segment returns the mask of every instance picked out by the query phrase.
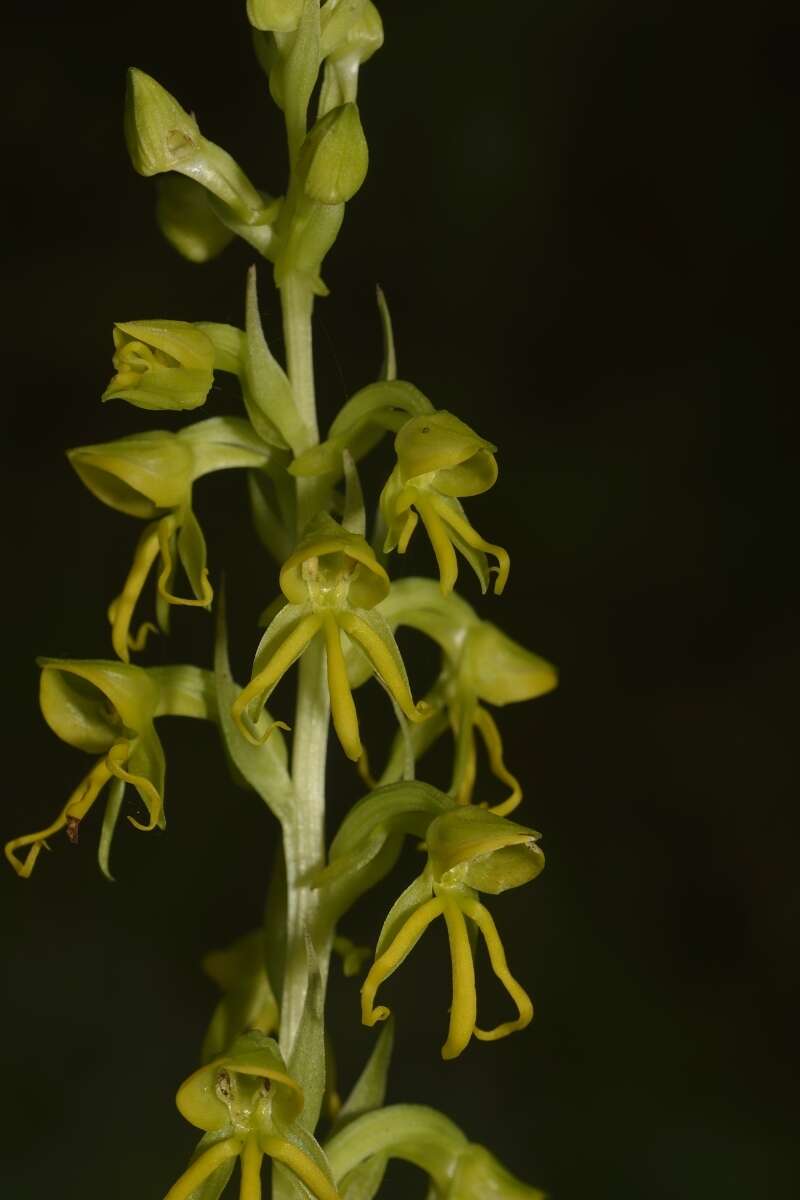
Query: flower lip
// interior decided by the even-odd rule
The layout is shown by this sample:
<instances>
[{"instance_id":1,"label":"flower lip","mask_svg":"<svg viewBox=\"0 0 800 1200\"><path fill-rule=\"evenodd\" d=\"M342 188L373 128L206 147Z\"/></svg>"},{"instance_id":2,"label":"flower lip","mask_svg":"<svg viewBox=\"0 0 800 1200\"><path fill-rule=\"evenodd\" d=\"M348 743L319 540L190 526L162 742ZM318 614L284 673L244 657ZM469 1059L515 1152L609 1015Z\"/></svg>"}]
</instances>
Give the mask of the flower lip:
<instances>
[{"instance_id":1,"label":"flower lip","mask_svg":"<svg viewBox=\"0 0 800 1200\"><path fill-rule=\"evenodd\" d=\"M280 571L280 587L287 599L294 604L307 603L310 595L320 606L346 598L355 608L371 609L388 595L390 587L388 576L365 539L344 529L328 515L324 514L314 522Z\"/></svg>"},{"instance_id":2,"label":"flower lip","mask_svg":"<svg viewBox=\"0 0 800 1200\"><path fill-rule=\"evenodd\" d=\"M430 825L426 834L426 842L435 880L446 886L462 884L481 892L497 894L529 882L540 873L544 865L544 857L536 842L540 836L537 831L526 828L482 808L465 806L439 816Z\"/></svg>"},{"instance_id":3,"label":"flower lip","mask_svg":"<svg viewBox=\"0 0 800 1200\"><path fill-rule=\"evenodd\" d=\"M158 688L144 670L124 663L108 660L86 661L39 658L38 663L42 670L40 685L40 700L42 712L50 728L64 741L76 748L95 754L106 753L126 731L141 732L149 726L155 716L158 700Z\"/></svg>"}]
</instances>

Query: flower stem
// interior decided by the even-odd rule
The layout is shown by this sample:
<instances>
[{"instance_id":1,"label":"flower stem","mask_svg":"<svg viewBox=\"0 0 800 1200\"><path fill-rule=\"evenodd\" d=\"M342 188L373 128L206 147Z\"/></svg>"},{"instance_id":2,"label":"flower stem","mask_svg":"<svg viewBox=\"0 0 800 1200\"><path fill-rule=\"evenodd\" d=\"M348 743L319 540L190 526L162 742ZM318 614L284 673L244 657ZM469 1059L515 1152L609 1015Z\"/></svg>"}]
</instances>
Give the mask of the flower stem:
<instances>
[{"instance_id":1,"label":"flower stem","mask_svg":"<svg viewBox=\"0 0 800 1200\"><path fill-rule=\"evenodd\" d=\"M315 637L300 660L297 702L293 734L292 775L296 799L291 821L284 826L284 851L287 879L287 943L281 1011L280 1044L288 1057L301 1020L308 985L309 969L306 940L314 925L318 900L316 892L306 883L309 873L324 863L325 773L330 707L322 639ZM313 445L318 442L311 322L314 295L304 279L290 274L281 288L281 298L288 374L298 409L307 427ZM314 500L308 480L298 479L298 533L308 519ZM330 946L315 946L324 988Z\"/></svg>"}]
</instances>

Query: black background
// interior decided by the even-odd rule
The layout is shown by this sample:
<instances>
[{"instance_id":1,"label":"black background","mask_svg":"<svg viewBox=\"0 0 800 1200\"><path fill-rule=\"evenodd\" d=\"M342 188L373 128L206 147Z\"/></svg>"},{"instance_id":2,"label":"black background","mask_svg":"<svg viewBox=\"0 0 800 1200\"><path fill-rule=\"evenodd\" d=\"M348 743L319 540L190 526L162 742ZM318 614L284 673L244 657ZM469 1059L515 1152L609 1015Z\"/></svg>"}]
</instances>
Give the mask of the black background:
<instances>
[{"instance_id":1,"label":"black background","mask_svg":"<svg viewBox=\"0 0 800 1200\"><path fill-rule=\"evenodd\" d=\"M558 693L500 713L510 764L527 782L523 819L543 830L548 869L532 886L492 903L514 970L532 989L538 1017L526 1033L440 1063L448 991L444 932L428 936L385 991L401 1022L389 1099L431 1102L559 1200L788 1197L796 1170L796 795L790 770L796 724L794 436L796 278L785 263L798 209L788 187L796 143L797 19L765 4L744 12L656 0L398 4L383 5L387 45L363 71L360 101L372 166L324 272L333 294L317 306L317 365L324 426L345 397L373 377L381 354L372 287L383 284L394 315L401 374L500 445L500 483L469 507L477 526L513 554L507 595L482 599L465 572L461 588L480 610L561 668ZM262 186L279 191L284 169L280 128L250 49L243 4L140 3L135 5L5 6L3 86L5 312L3 317L5 580L2 840L47 823L86 766L78 753L56 742L37 713L35 654L98 657L110 653L103 610L125 574L135 523L99 506L69 471L63 449L155 425L152 415L97 400L110 375L110 322L147 316L241 322L248 249L239 244L202 269L180 261L154 230L152 183L132 174L120 133L125 67L135 63L165 83ZM258 923L276 829L259 801L229 784L212 729L177 720L161 727L169 761L168 832L146 838L125 827L115 843L116 885L106 884L94 865L96 818L75 850L59 837L28 882L2 875L4 1195L157 1199L180 1172L194 1136L173 1110L172 1091L192 1066L215 992L198 968L201 955ZM249 535L242 479L229 478L197 490L214 566L228 570L237 674L244 679L256 641L255 614L276 594L275 572ZM357 984L334 971L330 1016L345 1090L372 1042L358 1023ZM211 620L187 611L150 661L210 660ZM344 931L368 941L415 864L412 849L401 870L353 914ZM359 790L337 747L331 763L332 829ZM267 267L260 272L266 328L278 342L277 301ZM420 1182L397 1168L386 1195L422 1194ZM366 475L373 497L391 462L387 443ZM367 692L359 700L373 738L387 725ZM432 570L422 536L400 570ZM407 640L413 676L422 686L434 668ZM482 974L481 1007L500 1017L501 998ZM223 388L205 413L234 410Z\"/></svg>"}]
</instances>

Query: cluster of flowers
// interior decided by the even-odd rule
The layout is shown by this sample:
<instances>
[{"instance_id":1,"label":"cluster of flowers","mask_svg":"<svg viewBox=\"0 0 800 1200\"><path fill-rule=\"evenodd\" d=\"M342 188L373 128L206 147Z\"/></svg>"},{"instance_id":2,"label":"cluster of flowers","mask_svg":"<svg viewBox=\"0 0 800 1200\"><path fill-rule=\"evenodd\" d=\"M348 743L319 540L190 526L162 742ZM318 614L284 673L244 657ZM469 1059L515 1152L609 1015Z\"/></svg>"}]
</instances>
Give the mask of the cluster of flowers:
<instances>
[{"instance_id":1,"label":"cluster of flowers","mask_svg":"<svg viewBox=\"0 0 800 1200\"><path fill-rule=\"evenodd\" d=\"M132 321L114 326L114 375L103 396L150 410L191 411L205 404L218 370L238 378L246 417L212 417L175 432L158 430L68 452L82 482L106 505L143 523L127 576L107 612L115 660L41 659L42 715L58 737L93 757L91 767L50 825L7 842L5 855L20 877L29 877L47 840L62 830L75 843L82 823L102 793L107 795L99 842L100 869L110 878L110 847L128 784L144 804L145 818L128 817L137 829L164 828L165 757L154 723L163 716L188 716L217 723L234 760L244 747L280 762L283 742L265 706L282 678L312 645L323 644L334 732L371 789L342 822L324 866L308 884L320 894L315 938L331 940L342 914L397 862L406 836L422 843L426 865L389 910L361 990L362 1021L370 1027L390 1016L376 993L438 916L446 924L452 968L452 1002L443 1058L459 1056L473 1037L493 1041L529 1024L534 1006L510 970L494 920L478 895L494 895L533 880L544 866L537 832L508 820L523 798L520 784L505 762L501 735L489 708L540 696L556 686L555 668L508 638L454 593L460 554L486 591L501 595L509 575L509 555L475 531L461 502L491 489L497 477L496 447L396 375L391 325L380 295L386 349L382 377L347 400L321 443L313 436L263 335L253 270L248 281L245 327L164 320ZM358 68L382 42L381 20L371 3L325 5L314 71L325 61L319 119L308 135L291 107L303 21L315 6L304 0L249 0L248 13L273 94L285 113L295 183L278 201L256 189L226 152L203 138L195 120L153 78L132 71L125 129L134 165L144 175L164 175L158 218L167 237L186 257L203 262L239 233L275 264L276 282L302 274L311 293L325 293L318 267L366 170L366 149L355 103ZM379 1127L367 1115L335 1127L323 1151L312 1134L316 1120L274 1040L278 1014L259 933L208 963L224 994L204 1047L205 1065L179 1088L177 1107L204 1135L189 1167L170 1191L168 1200L220 1194L239 1157L244 1198L259 1196L263 1155L284 1166L317 1200L337 1200L339 1182L369 1177L359 1195L374 1195L388 1157L400 1154L428 1170L440 1195L465 1200L487 1195L537 1197L437 1114L408 1105L382 1110ZM192 505L195 484L216 471L247 470L255 529L279 565L279 597L267 610L248 685L231 689L223 676L188 665L141 667L131 662L153 632L167 633L172 606L210 607L214 599L203 532ZM373 677L391 698L399 727L379 778L374 778L363 746L354 692ZM388 433L394 434L395 463L379 497L376 539L370 544L356 463ZM427 696L415 702L395 634L404 625L430 638L442 656L439 673ZM474 932L482 934L493 970L517 1012L489 1030L478 1025ZM421 523L438 565L438 582L414 577L391 583L384 564L392 550L403 554ZM416 780L416 762L448 730L454 741L452 779L446 792ZM476 799L479 739L506 795L492 807ZM155 579L154 621L135 622L147 581ZM391 1022L381 1035L372 1059L388 1055Z\"/></svg>"}]
</instances>

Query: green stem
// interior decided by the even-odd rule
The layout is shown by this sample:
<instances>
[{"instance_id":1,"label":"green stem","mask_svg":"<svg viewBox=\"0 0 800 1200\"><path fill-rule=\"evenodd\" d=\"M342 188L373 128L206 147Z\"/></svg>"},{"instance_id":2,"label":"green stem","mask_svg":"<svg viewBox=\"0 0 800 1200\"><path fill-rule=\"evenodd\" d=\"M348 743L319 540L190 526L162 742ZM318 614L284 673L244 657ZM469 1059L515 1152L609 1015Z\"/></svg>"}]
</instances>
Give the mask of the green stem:
<instances>
[{"instance_id":1,"label":"green stem","mask_svg":"<svg viewBox=\"0 0 800 1200\"><path fill-rule=\"evenodd\" d=\"M322 639L317 637L300 660L297 706L293 733L292 776L295 793L295 807L292 821L284 827L284 846L287 882L287 937L280 1038L284 1053L289 1053L301 1018L308 982L308 964L306 941L316 922L319 893L307 885L308 874L324 864L325 771L330 707ZM324 985L330 948L328 944L315 947Z\"/></svg>"},{"instance_id":2,"label":"green stem","mask_svg":"<svg viewBox=\"0 0 800 1200\"><path fill-rule=\"evenodd\" d=\"M308 986L308 959L305 941L315 924L319 894L306 883L309 873L324 864L325 774L330 705L322 639L316 637L301 658L292 750L292 776L296 797L292 820L284 826L284 848L287 894L287 934L280 1035L281 1046L288 1057L297 1034ZM304 279L290 274L281 289L287 371L299 411L315 444L319 440L315 400L311 320L314 296ZM299 479L298 484L298 526L301 530L309 516L313 498L308 480ZM331 945L327 944L315 947L324 987Z\"/></svg>"}]
</instances>

